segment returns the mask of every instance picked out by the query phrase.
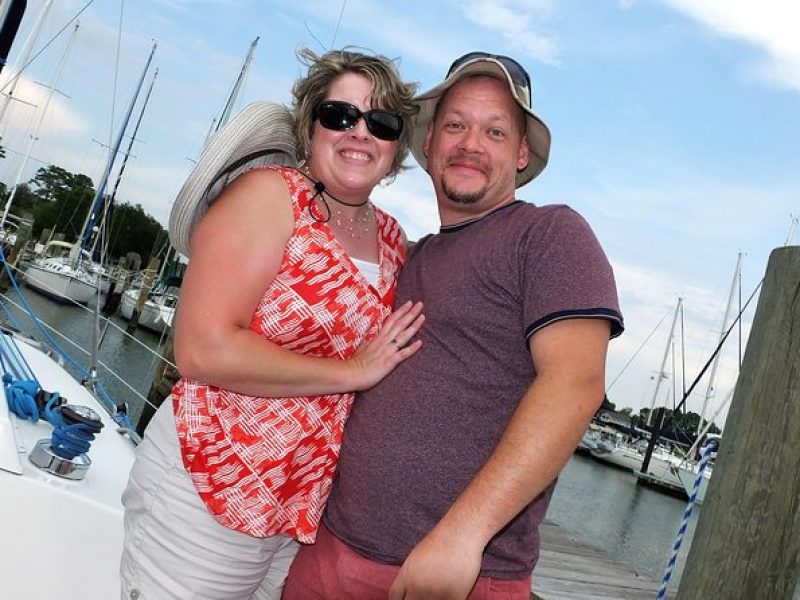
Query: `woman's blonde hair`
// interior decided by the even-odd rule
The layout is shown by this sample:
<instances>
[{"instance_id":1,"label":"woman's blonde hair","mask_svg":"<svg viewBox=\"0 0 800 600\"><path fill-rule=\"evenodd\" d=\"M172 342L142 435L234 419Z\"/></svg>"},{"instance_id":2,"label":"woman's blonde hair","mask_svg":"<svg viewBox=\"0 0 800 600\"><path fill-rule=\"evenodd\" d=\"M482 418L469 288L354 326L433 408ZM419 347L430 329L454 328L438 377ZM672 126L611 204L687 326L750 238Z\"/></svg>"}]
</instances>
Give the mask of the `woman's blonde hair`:
<instances>
[{"instance_id":1,"label":"woman's blonde hair","mask_svg":"<svg viewBox=\"0 0 800 600\"><path fill-rule=\"evenodd\" d=\"M304 160L308 158L316 107L327 98L331 84L338 77L347 73L362 75L372 83L371 101L374 107L398 113L403 118L403 131L397 142L395 157L387 177L392 178L404 168L402 164L408 154L412 131L411 117L417 113L417 107L412 101L417 89L417 83L403 83L398 70L395 61L380 55L346 49L335 50L319 55L307 48L301 48L297 53L299 60L308 67L307 76L297 80L292 89L296 134L299 146L299 153Z\"/></svg>"}]
</instances>

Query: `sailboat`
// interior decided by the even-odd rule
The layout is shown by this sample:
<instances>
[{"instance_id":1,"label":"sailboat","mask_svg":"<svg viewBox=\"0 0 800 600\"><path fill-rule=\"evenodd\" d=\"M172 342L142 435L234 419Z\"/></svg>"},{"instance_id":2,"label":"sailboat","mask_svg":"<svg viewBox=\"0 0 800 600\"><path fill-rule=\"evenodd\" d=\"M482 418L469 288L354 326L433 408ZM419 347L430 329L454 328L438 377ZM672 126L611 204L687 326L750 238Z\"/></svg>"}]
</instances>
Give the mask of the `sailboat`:
<instances>
[{"instance_id":1,"label":"sailboat","mask_svg":"<svg viewBox=\"0 0 800 600\"><path fill-rule=\"evenodd\" d=\"M681 482L677 475L671 468L682 462L683 458L674 453L673 449L663 446L658 446L653 453L646 472L642 474L642 468L644 461L647 442L644 438L637 443L628 441L620 434L613 443L609 443L597 445L589 451L592 457L598 460L623 469L632 471L640 477L645 477L658 483L668 490L681 494L683 489ZM670 352L677 322L682 310L683 298L678 298L671 327L658 374L648 417L648 426L650 426L661 385L667 377L665 370L666 362Z\"/></svg>"},{"instance_id":2,"label":"sailboat","mask_svg":"<svg viewBox=\"0 0 800 600\"><path fill-rule=\"evenodd\" d=\"M688 455L692 457L698 449L701 439L705 443L713 443L717 448L721 439L719 435L708 433L710 427L721 410L730 403L733 395L733 389L719 406L710 419L706 420L706 411L710 401L714 394L716 377L721 354L719 351L714 357L698 424L696 442L690 449ZM673 467L673 471L679 478L687 494L691 496L697 477L702 474L696 497L696 503L703 504L708 483L713 472L713 458L708 463L700 474L696 460L688 460ZM723 343L726 337L733 303L736 293L740 289L742 254L739 252L720 331L719 345ZM735 321L740 322L741 313Z\"/></svg>"},{"instance_id":3,"label":"sailboat","mask_svg":"<svg viewBox=\"0 0 800 600\"><path fill-rule=\"evenodd\" d=\"M147 298L141 305L138 321L138 325L160 334L166 332L172 325L177 305L179 291L178 287L165 282L162 275L159 281L148 294ZM135 287L122 293L120 304L120 315L127 320L131 320L139 302L143 287Z\"/></svg>"},{"instance_id":4,"label":"sailboat","mask_svg":"<svg viewBox=\"0 0 800 600\"><path fill-rule=\"evenodd\" d=\"M70 266L65 264L60 255L54 256L46 254L35 264L29 280L32 287L58 300L74 299L79 302L85 304L91 301L96 286L96 278L93 273L83 271L73 274ZM79 27L77 23L58 65L53 82L49 87L45 102L37 114L24 155L19 165L0 220L0 226L5 232L5 226L10 216L10 209L21 177L35 143L38 139L38 134L65 66L67 57L74 42ZM39 25L49 9L49 1L43 9L39 21Z\"/></svg>"},{"instance_id":5,"label":"sailboat","mask_svg":"<svg viewBox=\"0 0 800 600\"><path fill-rule=\"evenodd\" d=\"M105 208L104 215L108 213L105 192L112 169L139 94L158 45L154 42L150 53L108 159L103 175L87 214L80 238L72 247L68 257L63 256L35 259L25 271L24 280L29 287L58 301L65 302L75 302L91 306L102 306L110 288L110 279L108 271L102 264L94 261L93 257L99 229L94 226L101 211Z\"/></svg>"},{"instance_id":6,"label":"sailboat","mask_svg":"<svg viewBox=\"0 0 800 600\"><path fill-rule=\"evenodd\" d=\"M124 535L121 498L140 440L128 417L126 408L113 402L96 376L96 365L87 368L70 357L36 317L3 255L0 251L0 270L4 271L18 299L37 331L37 341L19 333L23 328L3 301L0 305L11 328L0 328L0 375L4 384L0 409L0 514L4 515L0 551L0 587L2 598L49 598L78 597L100 600L119 596L118 563ZM81 255L78 263L91 275L89 256ZM64 279L78 281L78 268L64 272ZM99 186L94 211L103 197L103 185Z\"/></svg>"},{"instance_id":7,"label":"sailboat","mask_svg":"<svg viewBox=\"0 0 800 600\"><path fill-rule=\"evenodd\" d=\"M38 330L39 342L8 329L0 330L0 368L4 397L0 401L0 512L3 516L0 550L0 598L40 599L80 597L89 600L103 600L119 596L119 560L124 535L121 497L134 461L135 446L140 440L123 409L110 399L95 376L96 366L86 369L69 357L35 316L0 251L0 269L4 269L15 292ZM93 219L97 216L115 149L98 190L80 245L84 252L90 252L86 237L93 232ZM6 310L7 320L21 330L12 313ZM90 256L84 256L83 264L89 263ZM94 351L99 347L95 336ZM93 356L93 366L100 362Z\"/></svg>"}]
</instances>

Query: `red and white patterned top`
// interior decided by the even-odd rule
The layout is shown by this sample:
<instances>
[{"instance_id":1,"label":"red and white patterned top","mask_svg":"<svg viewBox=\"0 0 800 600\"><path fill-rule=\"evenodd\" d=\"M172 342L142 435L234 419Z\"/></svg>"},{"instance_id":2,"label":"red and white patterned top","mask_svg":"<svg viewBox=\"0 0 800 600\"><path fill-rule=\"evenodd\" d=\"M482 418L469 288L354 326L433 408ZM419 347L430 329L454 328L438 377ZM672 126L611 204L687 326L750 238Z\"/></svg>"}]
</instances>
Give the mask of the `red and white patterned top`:
<instances>
[{"instance_id":1,"label":"red and white patterned top","mask_svg":"<svg viewBox=\"0 0 800 600\"><path fill-rule=\"evenodd\" d=\"M284 533L304 543L313 542L332 483L345 423L353 401L354 393L306 397L269 398L248 396L183 378L173 388L173 405L184 464L210 513L224 526L258 537ZM251 320L250 329L288 350L319 357L350 358L362 342L374 336L391 310L398 271L406 256L398 223L385 212L375 209L379 238L379 281L373 288L337 242L328 226L313 219L308 209L313 193L297 170L281 167L267 167L280 173L288 183L296 225L286 247L279 273L268 287Z\"/></svg>"}]
</instances>

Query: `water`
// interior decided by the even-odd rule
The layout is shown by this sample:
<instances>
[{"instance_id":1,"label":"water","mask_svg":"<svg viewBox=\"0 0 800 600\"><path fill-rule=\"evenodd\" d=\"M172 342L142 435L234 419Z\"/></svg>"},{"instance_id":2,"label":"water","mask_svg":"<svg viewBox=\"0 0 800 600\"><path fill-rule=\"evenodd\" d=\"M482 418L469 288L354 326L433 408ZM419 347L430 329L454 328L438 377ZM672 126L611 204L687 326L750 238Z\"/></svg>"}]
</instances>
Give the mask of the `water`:
<instances>
[{"instance_id":1,"label":"water","mask_svg":"<svg viewBox=\"0 0 800 600\"><path fill-rule=\"evenodd\" d=\"M626 564L639 573L646 574L660 581L672 551L672 547L683 517L686 502L637 484L633 474L607 466L584 456L574 455L563 470L553 496L547 516L570 532L576 538L603 549L612 557ZM701 507L695 506L687 528L669 586L671 590L677 588Z\"/></svg>"},{"instance_id":2,"label":"water","mask_svg":"<svg viewBox=\"0 0 800 600\"><path fill-rule=\"evenodd\" d=\"M159 351L164 340L158 335L143 329L137 329L132 338L123 334L128 322L118 317L111 317L110 322L123 330L110 325L106 328L99 354L99 362L108 367L98 366L98 376L115 403L127 402L132 423L136 424L145 402L135 393L146 396L150 388L155 371L158 365L158 360L151 351ZM92 334L94 322L94 314L83 307L59 304L21 285L27 301L40 321L48 325L88 352L92 345ZM42 336L26 313L3 299L3 303L10 311L22 331L41 341ZM48 331L60 346L74 359L82 365L89 365L89 355L58 335ZM11 301L22 304L13 288L4 294ZM2 312L0 319L5 323L15 324L6 314ZM67 370L80 379L79 371L67 364ZM109 371L116 373L128 386L111 375ZM101 321L101 331L105 325Z\"/></svg>"},{"instance_id":3,"label":"water","mask_svg":"<svg viewBox=\"0 0 800 600\"><path fill-rule=\"evenodd\" d=\"M603 549L612 557L625 563L636 571L660 580L667 562L686 506L685 502L637 485L633 474L606 466L586 457L575 455L570 460L560 476L547 516L581 540ZM99 353L100 360L140 393L147 395L158 362L147 348L159 350L162 337L140 328L133 336L146 347L127 337L119 330L109 326ZM27 299L40 319L87 349L91 346L93 314L83 308L58 304L23 287ZM116 402L126 401L134 424L138 419L143 405L143 401L101 367L99 371L100 378ZM700 509L696 507L691 518L671 581L670 588L677 588ZM36 329L18 309L10 308L23 330L31 335ZM57 337L58 342L82 364L87 364L88 357ZM124 329L127 322L114 316L111 321ZM16 302L20 302L12 289L6 294Z\"/></svg>"}]
</instances>

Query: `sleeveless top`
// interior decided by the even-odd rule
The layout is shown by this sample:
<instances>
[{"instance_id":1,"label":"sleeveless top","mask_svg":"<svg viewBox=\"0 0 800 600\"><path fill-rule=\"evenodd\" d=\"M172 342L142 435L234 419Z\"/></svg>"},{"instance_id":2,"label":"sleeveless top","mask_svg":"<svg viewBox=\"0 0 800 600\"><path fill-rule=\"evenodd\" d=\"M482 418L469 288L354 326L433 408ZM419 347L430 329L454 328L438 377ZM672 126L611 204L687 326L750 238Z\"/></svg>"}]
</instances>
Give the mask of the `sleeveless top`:
<instances>
[{"instance_id":1,"label":"sleeveless top","mask_svg":"<svg viewBox=\"0 0 800 600\"><path fill-rule=\"evenodd\" d=\"M183 378L173 388L173 406L183 462L208 510L221 525L259 538L282 533L307 544L314 541L322 511L329 494L341 444L343 427L355 395L351 393L304 397L254 397ZM379 242L379 278L376 286L370 285L334 237L328 226L315 220L309 211L313 194L300 173L291 168L271 166L288 183L295 223L277 275L266 289L248 328L283 348L311 356L342 359L350 358L364 341L373 338L392 309L397 273L406 256L399 224L384 211L375 208ZM236 283L221 278L220 285Z\"/></svg>"}]
</instances>

